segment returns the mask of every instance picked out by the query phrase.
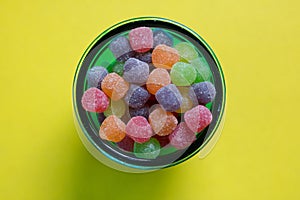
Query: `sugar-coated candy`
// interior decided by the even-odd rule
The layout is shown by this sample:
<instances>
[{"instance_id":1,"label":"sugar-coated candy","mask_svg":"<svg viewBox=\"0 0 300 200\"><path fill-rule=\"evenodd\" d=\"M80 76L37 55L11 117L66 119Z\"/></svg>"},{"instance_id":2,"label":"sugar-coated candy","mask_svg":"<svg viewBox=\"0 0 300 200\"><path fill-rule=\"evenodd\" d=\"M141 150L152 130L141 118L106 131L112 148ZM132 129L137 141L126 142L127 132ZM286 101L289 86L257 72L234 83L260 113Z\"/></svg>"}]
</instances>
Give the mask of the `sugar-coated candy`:
<instances>
[{"instance_id":1,"label":"sugar-coated candy","mask_svg":"<svg viewBox=\"0 0 300 200\"><path fill-rule=\"evenodd\" d=\"M150 95L148 92L148 91L141 87L133 84L131 84L130 88L127 93L124 99L128 106L129 106L132 108L140 108L144 106L148 99L149 99Z\"/></svg>"},{"instance_id":2,"label":"sugar-coated candy","mask_svg":"<svg viewBox=\"0 0 300 200\"><path fill-rule=\"evenodd\" d=\"M121 77L118 74L114 73L110 73L104 78L102 82L101 87L104 93L108 96L113 100L118 100L124 97L129 88L129 84Z\"/></svg>"},{"instance_id":3,"label":"sugar-coated candy","mask_svg":"<svg viewBox=\"0 0 300 200\"><path fill-rule=\"evenodd\" d=\"M126 108L125 102L121 99L116 101L111 100L110 103L109 107L104 111L104 114L107 118L107 116L114 115L118 117L119 118L120 118L125 114Z\"/></svg>"},{"instance_id":4,"label":"sugar-coated candy","mask_svg":"<svg viewBox=\"0 0 300 200\"><path fill-rule=\"evenodd\" d=\"M175 111L180 108L180 107L182 103L182 97L179 91L175 85L173 84L169 84L159 89L156 93L156 95L155 95L158 102L162 107L164 110L172 112Z\"/></svg>"},{"instance_id":5,"label":"sugar-coated candy","mask_svg":"<svg viewBox=\"0 0 300 200\"><path fill-rule=\"evenodd\" d=\"M194 59L197 58L198 54L196 50L195 49L192 44L185 42L180 42L182 43L178 43L174 48L178 50L180 56L185 59L189 61Z\"/></svg>"},{"instance_id":6,"label":"sugar-coated candy","mask_svg":"<svg viewBox=\"0 0 300 200\"><path fill-rule=\"evenodd\" d=\"M154 49L157 45L163 44L167 46L173 46L173 41L171 37L164 31L160 29L153 31L153 45Z\"/></svg>"},{"instance_id":7,"label":"sugar-coated candy","mask_svg":"<svg viewBox=\"0 0 300 200\"><path fill-rule=\"evenodd\" d=\"M126 129L126 134L134 139L136 142L140 142L141 141L136 141L136 137L137 138L143 139L147 139L146 142L153 134L151 127L146 118L145 118L141 116L139 116L131 118L127 124Z\"/></svg>"},{"instance_id":8,"label":"sugar-coated candy","mask_svg":"<svg viewBox=\"0 0 300 200\"><path fill-rule=\"evenodd\" d=\"M124 150L129 152L133 152L134 146L134 140L128 136L126 135L121 141L117 143L118 147Z\"/></svg>"},{"instance_id":9,"label":"sugar-coated candy","mask_svg":"<svg viewBox=\"0 0 300 200\"><path fill-rule=\"evenodd\" d=\"M156 138L151 138L150 140L146 142L141 144L139 143L135 143L134 146L134 152L135 156L139 158L150 159L155 159L160 153L160 145Z\"/></svg>"},{"instance_id":10,"label":"sugar-coated candy","mask_svg":"<svg viewBox=\"0 0 300 200\"><path fill-rule=\"evenodd\" d=\"M104 121L106 117L105 116L102 111L101 113L97 113L97 118L100 125L101 125L103 121Z\"/></svg>"},{"instance_id":11,"label":"sugar-coated candy","mask_svg":"<svg viewBox=\"0 0 300 200\"><path fill-rule=\"evenodd\" d=\"M165 69L159 68L155 68L150 74L146 83L147 89L151 94L155 94L160 88L167 85L171 83L171 79L169 74L167 70Z\"/></svg>"},{"instance_id":12,"label":"sugar-coated candy","mask_svg":"<svg viewBox=\"0 0 300 200\"><path fill-rule=\"evenodd\" d=\"M131 137L135 142L139 143L143 143L149 141L151 137L147 138L140 138L131 136Z\"/></svg>"},{"instance_id":13,"label":"sugar-coated candy","mask_svg":"<svg viewBox=\"0 0 300 200\"><path fill-rule=\"evenodd\" d=\"M123 72L124 64L125 63L115 62L112 67L112 72L114 72L121 76L123 75Z\"/></svg>"},{"instance_id":14,"label":"sugar-coated candy","mask_svg":"<svg viewBox=\"0 0 300 200\"><path fill-rule=\"evenodd\" d=\"M185 113L184 115L184 119L188 127L195 133L196 133L200 132L210 124L212 120L212 115L209 109L202 105L198 105Z\"/></svg>"},{"instance_id":15,"label":"sugar-coated candy","mask_svg":"<svg viewBox=\"0 0 300 200\"><path fill-rule=\"evenodd\" d=\"M139 60L147 63L151 63L152 61L152 52L149 51L145 53L135 53L134 58L138 59Z\"/></svg>"},{"instance_id":16,"label":"sugar-coated candy","mask_svg":"<svg viewBox=\"0 0 300 200\"><path fill-rule=\"evenodd\" d=\"M205 59L204 57L199 57L201 58L197 58L191 61L191 65L195 68L196 72L196 78L194 82L196 83L206 81L208 81L212 75L212 74L208 65L206 64Z\"/></svg>"},{"instance_id":17,"label":"sugar-coated candy","mask_svg":"<svg viewBox=\"0 0 300 200\"><path fill-rule=\"evenodd\" d=\"M134 51L139 52L146 52L150 50L153 46L153 34L151 29L147 27L137 27L139 28L132 29L129 33L129 41L131 46Z\"/></svg>"},{"instance_id":18,"label":"sugar-coated candy","mask_svg":"<svg viewBox=\"0 0 300 200\"><path fill-rule=\"evenodd\" d=\"M137 84L142 84L146 83L147 80L149 75L149 68L148 64L135 58L130 58L125 62L123 72L123 77L127 82Z\"/></svg>"},{"instance_id":19,"label":"sugar-coated candy","mask_svg":"<svg viewBox=\"0 0 300 200\"><path fill-rule=\"evenodd\" d=\"M162 44L155 47L152 53L152 62L155 67L160 68L171 69L174 64L179 61L180 57L178 51L175 49L166 45Z\"/></svg>"},{"instance_id":20,"label":"sugar-coated candy","mask_svg":"<svg viewBox=\"0 0 300 200\"><path fill-rule=\"evenodd\" d=\"M167 112L163 109L160 107L158 107L150 113L149 117L149 121L152 128L154 132L155 133L160 136L163 136L171 134L172 132L176 127L178 123L177 119L176 118L171 112Z\"/></svg>"},{"instance_id":21,"label":"sugar-coated candy","mask_svg":"<svg viewBox=\"0 0 300 200\"><path fill-rule=\"evenodd\" d=\"M138 108L129 108L129 113L131 117L142 116L146 118L147 120L149 116L149 105L145 104L147 105L142 106L144 107Z\"/></svg>"},{"instance_id":22,"label":"sugar-coated candy","mask_svg":"<svg viewBox=\"0 0 300 200\"><path fill-rule=\"evenodd\" d=\"M171 70L170 74L173 85L174 84L178 86L188 86L192 84L195 81L196 77L196 71L194 67L187 63L182 62L178 62L174 64Z\"/></svg>"},{"instance_id":23,"label":"sugar-coated candy","mask_svg":"<svg viewBox=\"0 0 300 200\"><path fill-rule=\"evenodd\" d=\"M89 87L97 87L99 90L101 87L101 82L102 82L104 78L108 73L107 69L101 66L97 66L88 70L87 75L87 79Z\"/></svg>"},{"instance_id":24,"label":"sugar-coated candy","mask_svg":"<svg viewBox=\"0 0 300 200\"><path fill-rule=\"evenodd\" d=\"M119 142L126 136L126 132L125 131L126 125L117 117L113 115L110 115L104 120L100 127L99 134L102 139L114 142Z\"/></svg>"},{"instance_id":25,"label":"sugar-coated candy","mask_svg":"<svg viewBox=\"0 0 300 200\"><path fill-rule=\"evenodd\" d=\"M184 113L188 110L192 108L193 106L198 105L197 97L190 92L190 87L177 87L182 97L183 98L182 103L179 109L175 111L178 113Z\"/></svg>"},{"instance_id":26,"label":"sugar-coated candy","mask_svg":"<svg viewBox=\"0 0 300 200\"><path fill-rule=\"evenodd\" d=\"M181 122L176 128L173 132L173 133L169 135L170 144L176 148L179 149L184 149L190 146L196 139L196 135L190 130L185 122Z\"/></svg>"},{"instance_id":27,"label":"sugar-coated candy","mask_svg":"<svg viewBox=\"0 0 300 200\"><path fill-rule=\"evenodd\" d=\"M153 138L157 139L162 149L163 146L164 147L170 143L169 136L170 135L163 136L155 135L151 138Z\"/></svg>"},{"instance_id":28,"label":"sugar-coated candy","mask_svg":"<svg viewBox=\"0 0 300 200\"><path fill-rule=\"evenodd\" d=\"M100 125L99 134L100 138L114 143L118 150L133 155L139 160L155 159L159 156L168 155L178 149L186 149L196 141L198 133L207 129L212 122L212 113L208 108L216 95L216 89L213 83L212 72L206 59L196 46L170 30L156 27L138 27L122 33L110 40L108 44L104 46L103 52L95 59L95 67L90 68L86 73L87 89L84 93L81 100L82 108L89 112L96 112L96 124Z\"/></svg>"},{"instance_id":29,"label":"sugar-coated candy","mask_svg":"<svg viewBox=\"0 0 300 200\"><path fill-rule=\"evenodd\" d=\"M82 106L86 111L93 112L102 112L106 110L109 105L109 100L107 96L100 90L98 88L92 87L85 91L83 95L81 100Z\"/></svg>"},{"instance_id":30,"label":"sugar-coated candy","mask_svg":"<svg viewBox=\"0 0 300 200\"><path fill-rule=\"evenodd\" d=\"M110 43L109 48L114 55L117 59L117 60L121 61L125 61L133 55L133 51L128 40L125 36L121 36L115 39Z\"/></svg>"},{"instance_id":31,"label":"sugar-coated candy","mask_svg":"<svg viewBox=\"0 0 300 200\"><path fill-rule=\"evenodd\" d=\"M121 118L121 119L124 123L128 124L127 123L131 118L130 114L129 113L129 109L127 105L126 107L125 113Z\"/></svg>"},{"instance_id":32,"label":"sugar-coated candy","mask_svg":"<svg viewBox=\"0 0 300 200\"><path fill-rule=\"evenodd\" d=\"M214 86L211 82L205 81L206 82L202 82L193 84L190 91L191 95L194 94L196 95L199 105L200 104L204 105L214 100L214 99L216 95L216 91Z\"/></svg>"}]
</instances>

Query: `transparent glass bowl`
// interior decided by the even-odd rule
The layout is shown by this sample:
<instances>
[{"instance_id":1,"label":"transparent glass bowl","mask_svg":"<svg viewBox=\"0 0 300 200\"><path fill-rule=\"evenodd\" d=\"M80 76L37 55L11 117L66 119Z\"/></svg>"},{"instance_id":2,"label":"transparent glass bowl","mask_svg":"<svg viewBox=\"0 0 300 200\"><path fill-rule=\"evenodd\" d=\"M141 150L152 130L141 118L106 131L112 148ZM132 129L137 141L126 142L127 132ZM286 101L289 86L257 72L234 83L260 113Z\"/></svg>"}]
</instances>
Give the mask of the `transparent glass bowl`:
<instances>
[{"instance_id":1,"label":"transparent glass bowl","mask_svg":"<svg viewBox=\"0 0 300 200\"><path fill-rule=\"evenodd\" d=\"M106 30L102 33L92 42L84 53L77 67L73 82L72 95L74 116L75 124L82 142L91 154L97 159L108 166L121 171L138 173L143 172L147 172L173 166L183 162L198 153L200 158L204 158L208 154L215 144L219 137L223 126L225 110L226 96L226 90L224 76L220 64L212 50L204 40L196 33L184 25L168 19L153 17L141 17L127 20L119 23ZM101 62L104 60L116 59L106 52L107 51L109 42L118 35L126 33L132 29L143 26L162 29L169 32L175 39L188 42L194 45L199 53L204 58L212 73L212 81L216 89L216 95L215 99L209 106L213 116L212 123L197 136L197 140L191 145L187 149L174 151L158 157L155 159L146 159L138 158L129 153L121 150L109 141L102 140L99 136L99 122L97 122L97 115L85 111L81 105L81 98L84 92L87 88L86 73L91 67L100 65L109 68L111 67L110 63Z\"/></svg>"}]
</instances>

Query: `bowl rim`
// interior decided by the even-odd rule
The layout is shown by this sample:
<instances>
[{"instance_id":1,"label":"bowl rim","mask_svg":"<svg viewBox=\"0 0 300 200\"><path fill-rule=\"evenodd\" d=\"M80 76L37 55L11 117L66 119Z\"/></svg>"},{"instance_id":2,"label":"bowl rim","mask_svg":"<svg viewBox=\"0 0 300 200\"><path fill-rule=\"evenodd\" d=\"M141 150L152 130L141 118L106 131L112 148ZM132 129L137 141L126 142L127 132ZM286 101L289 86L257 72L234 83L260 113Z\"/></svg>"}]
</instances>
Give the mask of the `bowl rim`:
<instances>
[{"instance_id":1,"label":"bowl rim","mask_svg":"<svg viewBox=\"0 0 300 200\"><path fill-rule=\"evenodd\" d=\"M75 114L76 120L81 130L84 134L90 143L100 152L108 158L113 161L119 164L124 165L130 168L140 169L145 170L152 170L169 167L179 164L187 160L192 157L204 148L211 140L219 127L221 121L224 116L226 101L226 87L224 75L223 71L219 62L215 54L211 48L203 38L194 31L186 26L182 24L172 20L166 18L149 16L141 17L132 18L119 22L108 28L98 35L93 41L86 49L80 59L75 72L73 80L72 89L72 104L73 110ZM127 24L136 22L139 21L157 21L172 24L190 33L206 48L207 52L212 58L216 65L218 72L220 76L222 89L222 97L221 108L218 108L220 112L217 119L216 123L207 138L206 137L200 147L195 150L183 158L174 162L168 164L157 166L147 166L132 164L122 161L112 156L105 151L100 148L96 143L90 136L82 122L78 112L78 107L76 99L76 92L77 80L80 69L86 57L91 50L100 39L105 35L118 27L123 26Z\"/></svg>"}]
</instances>

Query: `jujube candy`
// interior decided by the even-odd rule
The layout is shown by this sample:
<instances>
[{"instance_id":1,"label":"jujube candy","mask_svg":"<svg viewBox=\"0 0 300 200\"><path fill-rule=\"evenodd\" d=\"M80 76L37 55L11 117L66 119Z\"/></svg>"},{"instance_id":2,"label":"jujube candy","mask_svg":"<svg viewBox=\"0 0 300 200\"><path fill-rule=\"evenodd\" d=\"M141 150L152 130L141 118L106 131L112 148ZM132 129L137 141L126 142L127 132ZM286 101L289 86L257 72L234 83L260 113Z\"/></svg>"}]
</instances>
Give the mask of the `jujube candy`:
<instances>
[{"instance_id":1,"label":"jujube candy","mask_svg":"<svg viewBox=\"0 0 300 200\"><path fill-rule=\"evenodd\" d=\"M172 38L167 34L169 33L167 33L161 29L160 29L153 31L153 45L154 49L157 45L163 44L167 46L173 46L173 42Z\"/></svg>"},{"instance_id":2,"label":"jujube candy","mask_svg":"<svg viewBox=\"0 0 300 200\"><path fill-rule=\"evenodd\" d=\"M185 42L180 42L182 43L178 43L175 47L175 48L179 53L180 56L186 60L188 60L189 61L194 59L197 58L198 54L196 50L195 49L192 44Z\"/></svg>"},{"instance_id":3,"label":"jujube candy","mask_svg":"<svg viewBox=\"0 0 300 200\"><path fill-rule=\"evenodd\" d=\"M182 103L182 97L179 91L175 85L174 84L170 84L168 85L163 87L158 90L155 95L158 102L162 107L164 110L172 112L175 111L180 108L180 107Z\"/></svg>"},{"instance_id":4,"label":"jujube candy","mask_svg":"<svg viewBox=\"0 0 300 200\"><path fill-rule=\"evenodd\" d=\"M147 120L149 116L149 105L145 104L147 105L142 106L144 107L138 108L131 108L130 106L129 111L130 117L134 117L139 116L145 117Z\"/></svg>"},{"instance_id":5,"label":"jujube candy","mask_svg":"<svg viewBox=\"0 0 300 200\"><path fill-rule=\"evenodd\" d=\"M157 139L162 149L163 146L164 147L170 143L169 136L170 135L163 136L155 135L151 138L153 138Z\"/></svg>"},{"instance_id":6,"label":"jujube candy","mask_svg":"<svg viewBox=\"0 0 300 200\"><path fill-rule=\"evenodd\" d=\"M150 50L153 46L153 34L151 29L147 27L137 27L139 28L132 29L129 33L129 41L131 46L134 51L139 52L146 52Z\"/></svg>"},{"instance_id":7,"label":"jujube candy","mask_svg":"<svg viewBox=\"0 0 300 200\"><path fill-rule=\"evenodd\" d=\"M178 113L185 113L186 111L190 109L194 106L198 105L197 97L190 92L190 87L185 87L181 86L183 87L177 87L182 97L182 103L179 109L175 111Z\"/></svg>"},{"instance_id":8,"label":"jujube candy","mask_svg":"<svg viewBox=\"0 0 300 200\"><path fill-rule=\"evenodd\" d=\"M88 70L87 75L87 79L89 87L98 87L96 88L101 89L101 83L105 77L108 73L107 69L101 66L96 66Z\"/></svg>"},{"instance_id":9,"label":"jujube candy","mask_svg":"<svg viewBox=\"0 0 300 200\"><path fill-rule=\"evenodd\" d=\"M208 103L213 101L215 98L216 94L216 90L214 86L211 82L205 81L206 82L202 82L194 84L193 84L190 90L191 97L192 95L196 95L199 104L200 104L204 105Z\"/></svg>"},{"instance_id":10,"label":"jujube candy","mask_svg":"<svg viewBox=\"0 0 300 200\"><path fill-rule=\"evenodd\" d=\"M155 68L150 74L146 83L147 89L151 94L155 94L160 88L167 85L171 83L171 79L169 74L167 70L165 69L159 68Z\"/></svg>"},{"instance_id":11,"label":"jujube candy","mask_svg":"<svg viewBox=\"0 0 300 200\"><path fill-rule=\"evenodd\" d=\"M150 95L147 90L139 86L135 85L132 84L125 97L125 101L129 107L134 108L140 108L144 106L148 99L149 99Z\"/></svg>"},{"instance_id":12,"label":"jujube candy","mask_svg":"<svg viewBox=\"0 0 300 200\"><path fill-rule=\"evenodd\" d=\"M175 49L166 45L162 44L155 47L152 53L152 62L155 67L160 68L171 69L174 64L179 61L180 57L178 51Z\"/></svg>"},{"instance_id":13,"label":"jujube candy","mask_svg":"<svg viewBox=\"0 0 300 200\"><path fill-rule=\"evenodd\" d=\"M126 108L125 102L121 99L116 101L111 100L108 108L104 111L104 115L107 116L114 115L118 117L119 118L120 118L125 114Z\"/></svg>"},{"instance_id":14,"label":"jujube candy","mask_svg":"<svg viewBox=\"0 0 300 200\"><path fill-rule=\"evenodd\" d=\"M200 132L210 124L212 120L212 115L209 109L202 105L199 105L197 106L186 112L185 111L184 118L184 119L186 123L190 130L191 130L195 133L199 133Z\"/></svg>"},{"instance_id":15,"label":"jujube candy","mask_svg":"<svg viewBox=\"0 0 300 200\"><path fill-rule=\"evenodd\" d=\"M125 36L121 36L115 39L110 43L109 48L114 55L117 60L120 61L125 61L132 56L133 56L133 51L128 40Z\"/></svg>"},{"instance_id":16,"label":"jujube candy","mask_svg":"<svg viewBox=\"0 0 300 200\"><path fill-rule=\"evenodd\" d=\"M114 73L110 73L104 78L102 82L101 87L104 93L108 96L113 100L118 100L124 97L129 88L129 84L121 77L118 74Z\"/></svg>"},{"instance_id":17,"label":"jujube candy","mask_svg":"<svg viewBox=\"0 0 300 200\"><path fill-rule=\"evenodd\" d=\"M134 145L134 140L128 136L126 135L121 141L117 143L118 147L126 151L131 152L133 151Z\"/></svg>"},{"instance_id":18,"label":"jujube candy","mask_svg":"<svg viewBox=\"0 0 300 200\"><path fill-rule=\"evenodd\" d=\"M145 139L146 141L150 139L150 138L153 134L151 127L146 118L145 118L141 116L139 116L131 118L127 124L126 129L126 134L131 137L134 140L137 142L142 142L135 139L138 138ZM144 140L143 142L145 142Z\"/></svg>"},{"instance_id":19,"label":"jujube candy","mask_svg":"<svg viewBox=\"0 0 300 200\"><path fill-rule=\"evenodd\" d=\"M148 64L135 58L130 58L125 62L123 70L123 77L127 82L137 84L142 84L146 83L147 80L149 75L149 68Z\"/></svg>"},{"instance_id":20,"label":"jujube candy","mask_svg":"<svg viewBox=\"0 0 300 200\"><path fill-rule=\"evenodd\" d=\"M176 128L173 132L173 133L169 135L170 144L176 148L179 149L184 149L188 147L196 140L196 136L188 127L185 122L181 122Z\"/></svg>"},{"instance_id":21,"label":"jujube candy","mask_svg":"<svg viewBox=\"0 0 300 200\"><path fill-rule=\"evenodd\" d=\"M171 134L172 132L176 127L178 123L177 119L176 118L171 112L167 112L163 109L160 107L158 107L150 113L149 117L149 121L152 128L154 132L155 133L160 136L163 136Z\"/></svg>"},{"instance_id":22,"label":"jujube candy","mask_svg":"<svg viewBox=\"0 0 300 200\"><path fill-rule=\"evenodd\" d=\"M102 139L114 142L119 142L124 138L126 134L125 129L126 125L117 117L113 115L110 115L104 120L100 127L99 134Z\"/></svg>"},{"instance_id":23,"label":"jujube candy","mask_svg":"<svg viewBox=\"0 0 300 200\"><path fill-rule=\"evenodd\" d=\"M137 143L134 144L134 152L135 156L139 158L150 159L154 159L159 155L160 151L160 145L158 141L154 138L151 138L150 140L146 142L141 144Z\"/></svg>"},{"instance_id":24,"label":"jujube candy","mask_svg":"<svg viewBox=\"0 0 300 200\"><path fill-rule=\"evenodd\" d=\"M182 62L178 62L174 64L171 70L170 74L173 85L174 84L178 86L188 86L192 84L195 81L196 77L196 71L194 67L187 63Z\"/></svg>"},{"instance_id":25,"label":"jujube candy","mask_svg":"<svg viewBox=\"0 0 300 200\"><path fill-rule=\"evenodd\" d=\"M81 100L82 106L86 111L93 112L104 112L107 108L109 105L109 100L107 96L100 90L98 88L92 87L85 91L83 95Z\"/></svg>"},{"instance_id":26,"label":"jujube candy","mask_svg":"<svg viewBox=\"0 0 300 200\"><path fill-rule=\"evenodd\" d=\"M212 75L212 74L208 65L206 64L205 59L206 58L200 57L191 61L191 65L195 68L196 72L196 78L194 82L195 83L206 81L210 81L209 80Z\"/></svg>"},{"instance_id":27,"label":"jujube candy","mask_svg":"<svg viewBox=\"0 0 300 200\"><path fill-rule=\"evenodd\" d=\"M149 52L141 53L135 53L134 58L138 59L139 60L147 63L151 63L152 61L152 52L148 51Z\"/></svg>"}]
</instances>

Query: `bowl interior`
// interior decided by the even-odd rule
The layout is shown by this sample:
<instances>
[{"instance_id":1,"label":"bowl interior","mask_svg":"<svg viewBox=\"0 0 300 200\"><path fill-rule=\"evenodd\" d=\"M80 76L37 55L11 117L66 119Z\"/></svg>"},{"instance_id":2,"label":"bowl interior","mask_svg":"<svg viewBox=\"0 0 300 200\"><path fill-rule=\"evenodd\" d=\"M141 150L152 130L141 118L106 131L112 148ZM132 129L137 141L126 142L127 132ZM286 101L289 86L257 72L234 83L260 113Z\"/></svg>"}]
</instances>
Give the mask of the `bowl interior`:
<instances>
[{"instance_id":1,"label":"bowl interior","mask_svg":"<svg viewBox=\"0 0 300 200\"><path fill-rule=\"evenodd\" d=\"M96 38L96 39L85 52L78 66L74 81L73 90L74 109L79 123L84 133L89 140L98 150L102 152L110 158L122 164L139 168L152 169L166 167L174 165L184 161L200 151L203 146L207 143L217 129L223 114L225 101L225 87L223 75L219 64L213 53L206 43L196 34L185 26L169 20L158 18L136 18L120 23L107 30ZM111 142L103 140L99 137L99 129L100 125L98 119L98 114L85 111L81 105L81 98L84 92L88 87L86 77L87 71L94 66L105 66L110 73L113 67L117 62L115 58L108 47L111 40L120 35L127 35L130 30L142 26L147 26L153 30L162 29L170 35L173 39L174 44L181 42L187 42L192 44L196 49L202 61L209 66L212 74L210 81L215 85L216 91L216 96L214 101L205 106L212 111L213 119L211 124L197 135L197 140L190 146L186 149L182 150L178 150L173 147L167 146L162 148L159 156L155 159L144 159L135 157L132 153L124 151ZM180 122L183 116L179 114L177 118Z\"/></svg>"}]
</instances>

